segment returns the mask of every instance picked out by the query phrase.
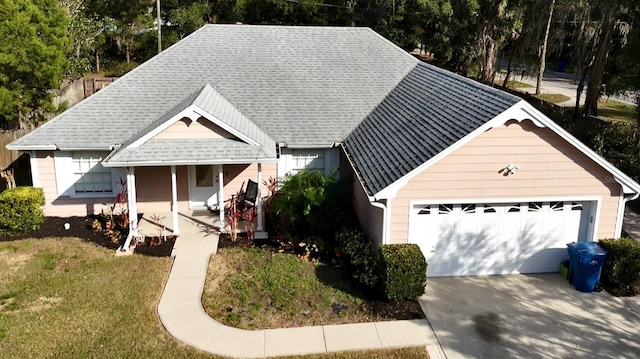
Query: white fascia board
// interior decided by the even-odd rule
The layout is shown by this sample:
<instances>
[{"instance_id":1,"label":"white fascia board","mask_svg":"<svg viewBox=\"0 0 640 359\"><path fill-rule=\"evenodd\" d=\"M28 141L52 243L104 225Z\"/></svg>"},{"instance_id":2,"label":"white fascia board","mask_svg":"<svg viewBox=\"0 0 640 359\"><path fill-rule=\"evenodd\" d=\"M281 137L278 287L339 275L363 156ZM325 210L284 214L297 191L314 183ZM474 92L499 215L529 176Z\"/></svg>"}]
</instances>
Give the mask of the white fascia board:
<instances>
[{"instance_id":1,"label":"white fascia board","mask_svg":"<svg viewBox=\"0 0 640 359\"><path fill-rule=\"evenodd\" d=\"M134 167L155 166L186 165L208 165L231 164L241 164L264 163L277 163L278 159L274 158L269 158L265 159L229 159L213 160L191 161L185 161L181 160L177 161L146 161L124 162L103 162L102 165L106 167Z\"/></svg>"},{"instance_id":2,"label":"white fascia board","mask_svg":"<svg viewBox=\"0 0 640 359\"><path fill-rule=\"evenodd\" d=\"M183 110L143 136L129 145L130 148L137 148L151 139L178 121L184 118L188 118L193 122L197 121L200 117L204 118L228 132L239 138L243 141L255 147L260 147L260 145L255 141L224 122L195 105L191 105Z\"/></svg>"},{"instance_id":3,"label":"white fascia board","mask_svg":"<svg viewBox=\"0 0 640 359\"><path fill-rule=\"evenodd\" d=\"M4 147L8 149L8 150L25 151L49 151L56 150L58 149L56 145L15 145L9 144Z\"/></svg>"},{"instance_id":4,"label":"white fascia board","mask_svg":"<svg viewBox=\"0 0 640 359\"><path fill-rule=\"evenodd\" d=\"M640 185L577 139L545 115L536 109L526 101L522 100L469 134L451 146L416 168L373 196L377 199L394 198L398 190L405 186L410 180L422 172L489 129L500 126L510 120L514 120L520 122L527 120L532 121L536 126L549 128L595 162L613 175L615 180L623 187L625 193L633 195L636 199L640 194Z\"/></svg>"}]
</instances>

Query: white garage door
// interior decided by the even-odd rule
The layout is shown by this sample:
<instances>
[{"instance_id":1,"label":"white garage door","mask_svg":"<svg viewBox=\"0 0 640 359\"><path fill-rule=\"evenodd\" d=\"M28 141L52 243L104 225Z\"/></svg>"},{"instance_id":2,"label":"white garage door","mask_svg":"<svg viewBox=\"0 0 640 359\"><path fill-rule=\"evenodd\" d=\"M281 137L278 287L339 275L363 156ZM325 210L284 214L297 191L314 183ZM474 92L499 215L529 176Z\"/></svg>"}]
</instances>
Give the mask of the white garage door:
<instances>
[{"instance_id":1,"label":"white garage door","mask_svg":"<svg viewBox=\"0 0 640 359\"><path fill-rule=\"evenodd\" d=\"M590 202L558 201L553 202L491 203L442 204L414 205L410 217L409 242L418 244L426 257L428 264L427 274L431 277L523 273L557 272L560 262L567 258L566 243L587 240L590 224Z\"/></svg>"}]
</instances>

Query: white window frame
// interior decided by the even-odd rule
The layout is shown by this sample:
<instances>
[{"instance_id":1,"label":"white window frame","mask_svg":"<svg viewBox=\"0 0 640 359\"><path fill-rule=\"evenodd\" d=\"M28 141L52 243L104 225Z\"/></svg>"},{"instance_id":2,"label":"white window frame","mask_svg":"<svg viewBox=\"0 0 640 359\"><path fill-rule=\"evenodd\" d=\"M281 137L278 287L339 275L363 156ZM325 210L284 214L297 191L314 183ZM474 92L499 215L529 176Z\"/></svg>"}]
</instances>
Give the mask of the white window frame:
<instances>
[{"instance_id":1,"label":"white window frame","mask_svg":"<svg viewBox=\"0 0 640 359\"><path fill-rule=\"evenodd\" d=\"M119 177L116 172L123 172L107 167L101 165L102 160L110 153L106 151L54 151L54 163L56 176L57 196L66 196L74 198L97 198L112 197L118 189L120 177L124 178L121 173ZM75 162L79 157L83 158L87 156L97 158L90 166L90 170L98 166L101 173L108 174L111 186L111 191L99 192L76 192L76 185L86 171L79 171Z\"/></svg>"},{"instance_id":2,"label":"white window frame","mask_svg":"<svg viewBox=\"0 0 640 359\"><path fill-rule=\"evenodd\" d=\"M110 168L105 167L100 163L107 156L100 152L95 151L87 152L72 152L73 175L75 179L73 190L75 195L88 196L97 196L112 195L114 191L112 172ZM85 186L89 189L81 190L77 189L80 186Z\"/></svg>"},{"instance_id":3,"label":"white window frame","mask_svg":"<svg viewBox=\"0 0 640 359\"><path fill-rule=\"evenodd\" d=\"M304 169L308 170L319 169L325 176L330 174L334 171L339 174L340 160L340 152L339 148L318 149L293 149L283 148L281 151L278 167L277 175L280 180L284 179L288 175L293 175ZM317 162L321 161L322 166ZM308 165L313 164L313 166Z\"/></svg>"}]
</instances>

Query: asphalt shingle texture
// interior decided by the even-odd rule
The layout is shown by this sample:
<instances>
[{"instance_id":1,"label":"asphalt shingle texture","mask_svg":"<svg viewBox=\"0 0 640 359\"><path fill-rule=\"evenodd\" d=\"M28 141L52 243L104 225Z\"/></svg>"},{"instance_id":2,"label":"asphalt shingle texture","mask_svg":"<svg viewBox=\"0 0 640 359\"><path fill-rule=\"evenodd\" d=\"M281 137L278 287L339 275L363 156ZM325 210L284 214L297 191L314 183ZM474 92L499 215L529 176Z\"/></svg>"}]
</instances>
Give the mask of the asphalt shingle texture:
<instances>
[{"instance_id":1,"label":"asphalt shingle texture","mask_svg":"<svg viewBox=\"0 0 640 359\"><path fill-rule=\"evenodd\" d=\"M345 140L345 147L370 195L377 193L495 117L520 101L520 98L427 64L419 63L388 95Z\"/></svg>"},{"instance_id":2,"label":"asphalt shingle texture","mask_svg":"<svg viewBox=\"0 0 640 359\"><path fill-rule=\"evenodd\" d=\"M196 163L200 162L205 163L224 160L228 161L247 160L247 161L273 158L272 153L267 153L262 149L238 140L228 139L153 139L136 148L124 148L108 160L111 165L118 164L150 162L153 163L163 163L187 162Z\"/></svg>"},{"instance_id":3,"label":"asphalt shingle texture","mask_svg":"<svg viewBox=\"0 0 640 359\"><path fill-rule=\"evenodd\" d=\"M117 144L123 144L208 83L275 140L293 146L317 147L330 145L345 138L348 134L416 64L415 59L368 28L255 26L245 25L207 25L132 71L104 89L29 134L14 142L15 146L57 145L59 149L108 147Z\"/></svg>"}]
</instances>

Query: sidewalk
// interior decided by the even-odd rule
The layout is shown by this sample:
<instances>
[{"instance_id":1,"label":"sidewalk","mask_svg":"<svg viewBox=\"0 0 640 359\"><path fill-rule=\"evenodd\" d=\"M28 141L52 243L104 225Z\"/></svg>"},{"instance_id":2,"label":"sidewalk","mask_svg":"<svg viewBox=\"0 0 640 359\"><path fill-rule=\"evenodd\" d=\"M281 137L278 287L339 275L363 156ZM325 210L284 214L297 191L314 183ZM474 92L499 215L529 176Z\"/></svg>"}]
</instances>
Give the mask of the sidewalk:
<instances>
[{"instance_id":1,"label":"sidewalk","mask_svg":"<svg viewBox=\"0 0 640 359\"><path fill-rule=\"evenodd\" d=\"M169 333L184 343L209 353L233 357L260 358L275 356L315 354L339 351L406 347L413 346L426 346L432 359L445 358L427 320L413 320L303 327L297 328L273 329L251 331L228 327L214 320L205 313L201 303L201 298L210 257L217 252L218 235L209 233L205 237L201 228L194 224L186 225L181 220L181 235L178 239L174 251L175 259L158 307L158 312L161 322Z\"/></svg>"}]
</instances>

